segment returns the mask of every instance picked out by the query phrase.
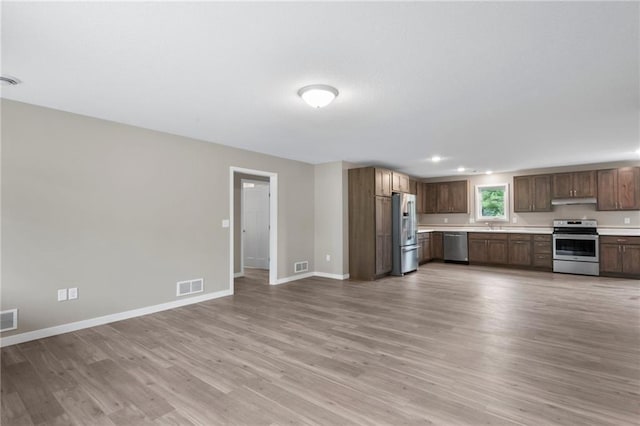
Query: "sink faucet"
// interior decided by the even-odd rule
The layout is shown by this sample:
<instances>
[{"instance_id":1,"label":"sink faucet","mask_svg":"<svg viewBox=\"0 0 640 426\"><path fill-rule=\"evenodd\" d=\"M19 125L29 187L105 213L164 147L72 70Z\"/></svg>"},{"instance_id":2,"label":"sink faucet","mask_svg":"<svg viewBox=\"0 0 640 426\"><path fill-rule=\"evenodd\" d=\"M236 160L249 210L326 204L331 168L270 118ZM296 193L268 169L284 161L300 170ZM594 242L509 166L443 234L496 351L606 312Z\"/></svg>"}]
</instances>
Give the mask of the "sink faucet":
<instances>
[{"instance_id":1,"label":"sink faucet","mask_svg":"<svg viewBox=\"0 0 640 426\"><path fill-rule=\"evenodd\" d=\"M494 228L494 223L492 222L486 222L487 227L491 230L495 229Z\"/></svg>"}]
</instances>

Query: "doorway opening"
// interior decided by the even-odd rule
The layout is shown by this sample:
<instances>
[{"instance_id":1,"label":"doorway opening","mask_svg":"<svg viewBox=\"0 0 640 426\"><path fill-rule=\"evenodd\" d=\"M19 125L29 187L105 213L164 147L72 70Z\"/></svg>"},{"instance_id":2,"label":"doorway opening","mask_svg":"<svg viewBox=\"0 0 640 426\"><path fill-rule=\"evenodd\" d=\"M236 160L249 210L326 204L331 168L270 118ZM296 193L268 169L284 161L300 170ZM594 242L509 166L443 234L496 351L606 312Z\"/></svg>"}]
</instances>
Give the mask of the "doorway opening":
<instances>
[{"instance_id":1,"label":"doorway opening","mask_svg":"<svg viewBox=\"0 0 640 426\"><path fill-rule=\"evenodd\" d=\"M230 287L233 293L235 286L235 279L241 279L248 282L268 284L275 284L277 280L277 174L263 171L231 167L230 172L230 254Z\"/></svg>"}]
</instances>

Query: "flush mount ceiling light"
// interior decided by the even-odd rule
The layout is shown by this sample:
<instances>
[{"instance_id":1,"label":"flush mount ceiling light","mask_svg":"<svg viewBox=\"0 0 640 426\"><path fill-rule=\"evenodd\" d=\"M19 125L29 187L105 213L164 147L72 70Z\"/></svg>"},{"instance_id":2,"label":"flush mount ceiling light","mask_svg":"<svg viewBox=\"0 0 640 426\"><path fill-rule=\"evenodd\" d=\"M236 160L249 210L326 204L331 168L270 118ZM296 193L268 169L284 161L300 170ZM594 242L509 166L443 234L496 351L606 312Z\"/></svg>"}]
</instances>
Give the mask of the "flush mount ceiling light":
<instances>
[{"instance_id":1,"label":"flush mount ceiling light","mask_svg":"<svg viewBox=\"0 0 640 426\"><path fill-rule=\"evenodd\" d=\"M3 86L9 86L18 85L20 82L20 80L14 77L8 76L0 76L0 85Z\"/></svg>"},{"instance_id":2,"label":"flush mount ceiling light","mask_svg":"<svg viewBox=\"0 0 640 426\"><path fill-rule=\"evenodd\" d=\"M459 172L463 172L465 171L465 167L461 167L463 166L457 168L458 173Z\"/></svg>"},{"instance_id":3,"label":"flush mount ceiling light","mask_svg":"<svg viewBox=\"0 0 640 426\"><path fill-rule=\"evenodd\" d=\"M316 108L321 108L328 105L337 97L339 93L337 89L331 86L327 85L316 84L303 87L298 91L298 95L310 106Z\"/></svg>"},{"instance_id":4,"label":"flush mount ceiling light","mask_svg":"<svg viewBox=\"0 0 640 426\"><path fill-rule=\"evenodd\" d=\"M489 170L485 172L487 175L490 175L494 172L490 170Z\"/></svg>"},{"instance_id":5,"label":"flush mount ceiling light","mask_svg":"<svg viewBox=\"0 0 640 426\"><path fill-rule=\"evenodd\" d=\"M437 156L434 156L431 158L432 162L437 162L441 161L441 157L436 155Z\"/></svg>"}]
</instances>

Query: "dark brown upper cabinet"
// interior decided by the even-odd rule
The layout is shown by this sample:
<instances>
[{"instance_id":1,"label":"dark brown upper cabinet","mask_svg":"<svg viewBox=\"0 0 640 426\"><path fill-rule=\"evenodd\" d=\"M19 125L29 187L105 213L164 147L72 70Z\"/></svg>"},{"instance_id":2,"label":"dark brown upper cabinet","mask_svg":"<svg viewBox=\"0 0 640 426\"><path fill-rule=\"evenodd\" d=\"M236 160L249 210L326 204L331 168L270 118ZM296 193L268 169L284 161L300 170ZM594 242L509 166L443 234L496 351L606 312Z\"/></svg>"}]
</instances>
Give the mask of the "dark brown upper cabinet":
<instances>
[{"instance_id":1,"label":"dark brown upper cabinet","mask_svg":"<svg viewBox=\"0 0 640 426\"><path fill-rule=\"evenodd\" d=\"M581 198L596 197L597 193L596 176L596 171L580 171L582 172L558 173L553 175L553 198Z\"/></svg>"},{"instance_id":2,"label":"dark brown upper cabinet","mask_svg":"<svg viewBox=\"0 0 640 426\"><path fill-rule=\"evenodd\" d=\"M392 188L393 192L399 192L410 193L410 186L409 177L404 174L396 172L392 172Z\"/></svg>"},{"instance_id":3,"label":"dark brown upper cabinet","mask_svg":"<svg viewBox=\"0 0 640 426\"><path fill-rule=\"evenodd\" d=\"M437 213L437 200L438 184L432 183L425 183L423 189L424 193L423 206L423 213Z\"/></svg>"},{"instance_id":4,"label":"dark brown upper cabinet","mask_svg":"<svg viewBox=\"0 0 640 426\"><path fill-rule=\"evenodd\" d=\"M392 173L390 170L375 168L375 195L380 196L386 196L390 197L392 194Z\"/></svg>"},{"instance_id":5,"label":"dark brown upper cabinet","mask_svg":"<svg viewBox=\"0 0 640 426\"><path fill-rule=\"evenodd\" d=\"M468 213L468 182L464 180L462 181L440 182L436 184L435 190L436 198L436 213Z\"/></svg>"},{"instance_id":6,"label":"dark brown upper cabinet","mask_svg":"<svg viewBox=\"0 0 640 426\"><path fill-rule=\"evenodd\" d=\"M597 175L598 196L597 201L597 209L602 211L625 210L640 210L640 167L627 167L625 168L602 170L598 170Z\"/></svg>"},{"instance_id":7,"label":"dark brown upper cabinet","mask_svg":"<svg viewBox=\"0 0 640 426\"><path fill-rule=\"evenodd\" d=\"M514 212L546 212L551 211L552 207L551 202L551 175L535 175L533 176L520 176L514 177Z\"/></svg>"}]
</instances>

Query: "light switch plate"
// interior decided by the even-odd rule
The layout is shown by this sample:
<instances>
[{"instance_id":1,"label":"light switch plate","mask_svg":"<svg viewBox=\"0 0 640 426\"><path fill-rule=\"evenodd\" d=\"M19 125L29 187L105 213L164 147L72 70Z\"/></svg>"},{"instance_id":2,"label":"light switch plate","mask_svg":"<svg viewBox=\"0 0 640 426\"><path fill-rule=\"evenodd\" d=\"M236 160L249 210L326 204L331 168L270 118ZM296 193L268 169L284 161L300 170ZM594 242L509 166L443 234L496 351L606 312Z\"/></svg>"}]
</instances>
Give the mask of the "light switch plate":
<instances>
[{"instance_id":1,"label":"light switch plate","mask_svg":"<svg viewBox=\"0 0 640 426\"><path fill-rule=\"evenodd\" d=\"M68 291L68 298L69 300L73 300L78 298L78 288L69 288Z\"/></svg>"},{"instance_id":2,"label":"light switch plate","mask_svg":"<svg viewBox=\"0 0 640 426\"><path fill-rule=\"evenodd\" d=\"M444 223L448 223L448 218L444 218Z\"/></svg>"},{"instance_id":3,"label":"light switch plate","mask_svg":"<svg viewBox=\"0 0 640 426\"><path fill-rule=\"evenodd\" d=\"M222 219L222 227L225 228L229 228L230 226L230 221L228 219L224 219L223 221Z\"/></svg>"},{"instance_id":4,"label":"light switch plate","mask_svg":"<svg viewBox=\"0 0 640 426\"><path fill-rule=\"evenodd\" d=\"M58 289L57 294L57 300L59 301L63 301L67 300L67 289Z\"/></svg>"},{"instance_id":5,"label":"light switch plate","mask_svg":"<svg viewBox=\"0 0 640 426\"><path fill-rule=\"evenodd\" d=\"M624 220L624 224L630 224L630 219L629 217L625 217Z\"/></svg>"},{"instance_id":6,"label":"light switch plate","mask_svg":"<svg viewBox=\"0 0 640 426\"><path fill-rule=\"evenodd\" d=\"M515 224L518 222L518 219L515 215L512 219L512 223Z\"/></svg>"}]
</instances>

